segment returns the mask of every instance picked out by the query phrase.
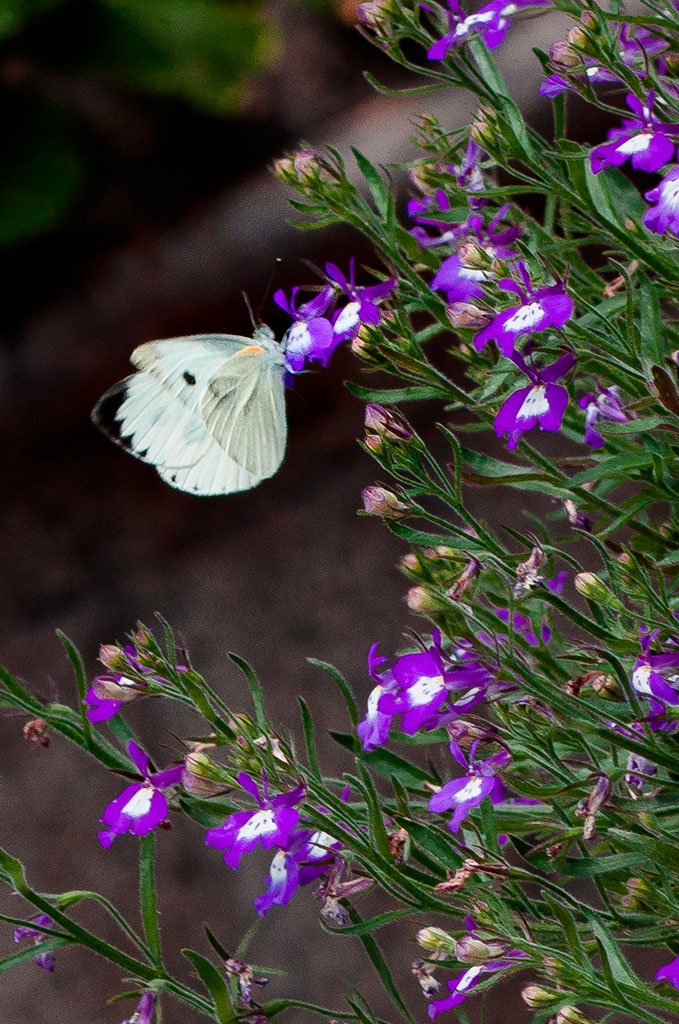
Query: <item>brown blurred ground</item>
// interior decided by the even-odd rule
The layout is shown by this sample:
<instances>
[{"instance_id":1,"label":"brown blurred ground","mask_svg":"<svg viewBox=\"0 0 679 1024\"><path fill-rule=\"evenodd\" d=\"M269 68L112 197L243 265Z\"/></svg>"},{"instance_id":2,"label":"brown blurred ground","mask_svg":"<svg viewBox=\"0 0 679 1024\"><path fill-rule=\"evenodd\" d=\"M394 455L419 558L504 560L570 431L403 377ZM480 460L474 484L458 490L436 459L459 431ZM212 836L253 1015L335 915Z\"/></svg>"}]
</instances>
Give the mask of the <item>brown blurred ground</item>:
<instances>
[{"instance_id":1,"label":"brown blurred ground","mask_svg":"<svg viewBox=\"0 0 679 1024\"><path fill-rule=\"evenodd\" d=\"M370 689L364 663L369 644L378 638L387 654L395 648L405 625L417 625L404 607L405 582L394 567L403 548L379 523L356 516L361 488L374 480L374 466L354 442L362 433L362 408L341 385L358 371L347 353L337 354L329 371L308 375L289 394L290 450L280 474L251 493L201 501L168 489L151 470L114 449L89 423L89 410L105 387L126 374L129 351L151 337L215 330L248 333L247 315L237 295L245 288L256 307L276 256L285 255L279 287L309 279L298 257L345 262L352 252L370 259L358 241L341 234L301 235L285 226L287 196L260 166L248 166L247 175L141 225L107 243L82 225L16 257L2 377L2 474L0 659L47 696L53 684L61 700L74 701L70 671L53 631L60 627L76 642L94 676L98 643L122 638L138 618L150 624L158 609L186 640L196 666L236 709L247 702L245 686L225 654L232 649L252 662L261 677L273 719L296 728L295 693L305 694L320 731L345 724L339 703L326 677L304 661L310 655L334 663L348 676L360 700ZM30 882L43 891L96 887L127 909L135 905L137 843L125 836L105 853L96 840L97 818L119 787L118 780L92 768L80 752L57 740L48 749L28 750L21 738L21 719L2 722L0 843L26 862ZM443 94L405 101L375 98L356 72L374 58L355 36L279 5L287 37L285 58L264 92L271 108L251 130L263 162L276 155L266 143L294 144L298 136L347 148L350 142L378 161L408 159L412 120L419 110L434 109L450 126L463 123L471 109L461 97ZM168 949L203 946L200 924L207 919L226 945L234 947L253 919L252 898L263 886L269 858L257 854L245 859L237 877L204 842L198 826L180 820L172 832L159 834L162 914ZM317 923L317 906L306 890L288 910L275 909L265 920L251 950L256 961L289 970L289 977L272 981L265 998L293 995L340 1007L347 980L375 997L375 1010L397 1021L374 984L370 966L358 944L324 935ZM1 979L1 1024L80 1022L118 1024L128 1006L106 1007L105 1001L125 987L118 970L67 949L52 978L28 964ZM559 24L541 20L514 31L502 60L512 68L517 94L526 101L535 95L540 71L528 48L559 38ZM170 732L189 733L196 724L175 708L155 704L131 708L129 718L159 759ZM418 1019L425 1020L425 1005L408 970L415 948L396 941L412 931L393 929L390 954ZM214 129L218 158L239 165L225 128ZM188 1024L195 1016L167 1001L164 1024ZM524 1011L502 998L503 1022L521 1019ZM82 918L115 938L106 921L89 910ZM326 747L326 763L342 771L352 767ZM15 913L20 901L3 896L2 908ZM4 927L1 948L11 950L11 928Z\"/></svg>"}]
</instances>

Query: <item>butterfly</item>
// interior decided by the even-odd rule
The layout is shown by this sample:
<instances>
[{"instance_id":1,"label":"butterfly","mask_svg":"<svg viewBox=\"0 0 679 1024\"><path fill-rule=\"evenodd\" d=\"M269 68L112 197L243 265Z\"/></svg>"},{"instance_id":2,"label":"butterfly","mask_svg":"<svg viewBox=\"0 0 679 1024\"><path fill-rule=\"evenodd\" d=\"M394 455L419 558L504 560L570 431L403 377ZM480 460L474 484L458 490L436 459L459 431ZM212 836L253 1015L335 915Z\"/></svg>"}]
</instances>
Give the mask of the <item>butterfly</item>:
<instances>
[{"instance_id":1,"label":"butterfly","mask_svg":"<svg viewBox=\"0 0 679 1024\"><path fill-rule=\"evenodd\" d=\"M108 437L135 457L154 466L160 477L174 488L200 495L221 495L250 489L275 473L284 459L287 431L284 391L285 355L268 326L257 326L252 338L219 334L197 335L155 341L140 345L130 357L137 371L107 391L93 409L92 420Z\"/></svg>"}]
</instances>

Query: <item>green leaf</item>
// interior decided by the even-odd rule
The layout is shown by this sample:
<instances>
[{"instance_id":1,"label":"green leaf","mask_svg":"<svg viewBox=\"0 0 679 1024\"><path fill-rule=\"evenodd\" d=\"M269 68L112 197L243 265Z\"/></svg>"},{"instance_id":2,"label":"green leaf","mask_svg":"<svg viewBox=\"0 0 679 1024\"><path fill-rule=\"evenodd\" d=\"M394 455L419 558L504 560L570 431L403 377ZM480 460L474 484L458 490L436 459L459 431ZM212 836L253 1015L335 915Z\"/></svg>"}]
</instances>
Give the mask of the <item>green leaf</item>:
<instances>
[{"instance_id":1,"label":"green leaf","mask_svg":"<svg viewBox=\"0 0 679 1024\"><path fill-rule=\"evenodd\" d=\"M387 778L396 775L402 783L410 788L420 790L423 783L436 783L436 779L427 772L392 753L391 751L380 748L371 752L362 751L359 741L355 736L331 731L330 736L339 744L348 750L372 769Z\"/></svg>"},{"instance_id":2,"label":"green leaf","mask_svg":"<svg viewBox=\"0 0 679 1024\"><path fill-rule=\"evenodd\" d=\"M261 686L254 671L246 661L230 651L227 656L239 667L246 677L254 705L256 721L259 727L266 732L267 722L264 706L263 695Z\"/></svg>"},{"instance_id":3,"label":"green leaf","mask_svg":"<svg viewBox=\"0 0 679 1024\"><path fill-rule=\"evenodd\" d=\"M162 958L156 898L155 873L154 867L155 859L155 834L152 832L141 838L140 847L140 870L139 874L141 915L146 939L155 965L161 968L162 964Z\"/></svg>"},{"instance_id":4,"label":"green leaf","mask_svg":"<svg viewBox=\"0 0 679 1024\"><path fill-rule=\"evenodd\" d=\"M385 991L399 1011L410 1024L414 1024L413 1019L399 993L379 947L372 935L359 935L359 938L379 976ZM362 918L354 907L349 907L349 912L352 924L362 924Z\"/></svg>"},{"instance_id":5,"label":"green leaf","mask_svg":"<svg viewBox=\"0 0 679 1024\"><path fill-rule=\"evenodd\" d=\"M377 210L382 219L386 219L388 207L388 197L384 184L380 175L368 159L355 148L350 147L359 168L365 180Z\"/></svg>"},{"instance_id":6,"label":"green leaf","mask_svg":"<svg viewBox=\"0 0 679 1024\"><path fill-rule=\"evenodd\" d=\"M350 687L340 673L331 665L323 661L313 658L307 658L308 662L324 671L335 681L343 695L350 717L353 727L357 725L359 718L357 706Z\"/></svg>"},{"instance_id":7,"label":"green leaf","mask_svg":"<svg viewBox=\"0 0 679 1024\"><path fill-rule=\"evenodd\" d=\"M665 355L663 343L663 335L660 303L657 286L645 275L641 278L636 296L638 300L638 328L642 355L655 361L661 361Z\"/></svg>"},{"instance_id":8,"label":"green leaf","mask_svg":"<svg viewBox=\"0 0 679 1024\"><path fill-rule=\"evenodd\" d=\"M322 778L318 761L315 744L313 720L307 704L302 696L298 696L298 701L301 709L303 722L303 727L310 769L312 774L319 780Z\"/></svg>"},{"instance_id":9,"label":"green leaf","mask_svg":"<svg viewBox=\"0 0 679 1024\"><path fill-rule=\"evenodd\" d=\"M182 954L194 967L200 979L211 996L214 1003L216 1018L221 1024L225 1024L236 1019L236 1012L231 1000L227 985L223 977L214 965L199 953L190 949L183 949Z\"/></svg>"},{"instance_id":10,"label":"green leaf","mask_svg":"<svg viewBox=\"0 0 679 1024\"><path fill-rule=\"evenodd\" d=\"M31 945L23 949L0 960L0 973L11 969L21 964L33 960L37 952L35 946ZM40 943L39 952L44 953L54 951L66 945L72 944L69 939L59 938L47 938Z\"/></svg>"},{"instance_id":11,"label":"green leaf","mask_svg":"<svg viewBox=\"0 0 679 1024\"><path fill-rule=\"evenodd\" d=\"M352 393L362 400L368 402L374 402L386 405L396 405L406 401L445 398L449 397L446 391L442 388L429 385L415 385L397 389L376 389L366 388L348 381L346 386Z\"/></svg>"},{"instance_id":12,"label":"green leaf","mask_svg":"<svg viewBox=\"0 0 679 1024\"><path fill-rule=\"evenodd\" d=\"M64 648L74 671L78 698L78 706L83 733L87 749L91 749L92 743L92 732L91 727L84 704L86 689L85 669L80 655L76 647L61 630L57 630L56 635Z\"/></svg>"},{"instance_id":13,"label":"green leaf","mask_svg":"<svg viewBox=\"0 0 679 1024\"><path fill-rule=\"evenodd\" d=\"M460 549L461 553L468 551L485 551L486 547L482 541L460 531L460 535L452 535L433 533L416 530L396 520L385 520L386 526L396 535L409 543L429 547L443 546Z\"/></svg>"}]
</instances>

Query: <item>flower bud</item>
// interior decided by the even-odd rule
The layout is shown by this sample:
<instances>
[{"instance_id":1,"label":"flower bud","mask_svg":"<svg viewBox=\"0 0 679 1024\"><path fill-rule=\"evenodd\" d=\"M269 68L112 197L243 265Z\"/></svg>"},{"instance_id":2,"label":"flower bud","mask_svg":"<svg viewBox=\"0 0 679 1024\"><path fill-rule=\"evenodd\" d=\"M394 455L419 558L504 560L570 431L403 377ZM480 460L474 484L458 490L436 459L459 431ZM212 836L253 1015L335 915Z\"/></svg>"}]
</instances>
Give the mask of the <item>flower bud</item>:
<instances>
[{"instance_id":1,"label":"flower bud","mask_svg":"<svg viewBox=\"0 0 679 1024\"><path fill-rule=\"evenodd\" d=\"M411 506L403 502L392 492L380 486L371 486L363 489L362 494L364 509L367 514L384 518L397 519L404 517L411 511Z\"/></svg>"},{"instance_id":2,"label":"flower bud","mask_svg":"<svg viewBox=\"0 0 679 1024\"><path fill-rule=\"evenodd\" d=\"M460 962L477 966L486 964L491 960L501 957L509 948L508 943L498 940L486 942L468 935L463 937L455 943L455 956Z\"/></svg>"},{"instance_id":3,"label":"flower bud","mask_svg":"<svg viewBox=\"0 0 679 1024\"><path fill-rule=\"evenodd\" d=\"M471 136L474 141L484 148L492 146L496 139L497 135L494 124L495 120L494 112L489 108L480 105L471 128Z\"/></svg>"},{"instance_id":4,"label":"flower bud","mask_svg":"<svg viewBox=\"0 0 679 1024\"><path fill-rule=\"evenodd\" d=\"M480 740L493 741L497 739L499 734L497 730L492 727L481 727L462 719L458 719L454 721L447 723L446 730L450 740L463 746L469 747L473 741Z\"/></svg>"},{"instance_id":5,"label":"flower bud","mask_svg":"<svg viewBox=\"0 0 679 1024\"><path fill-rule=\"evenodd\" d=\"M411 552L403 556L401 560L401 568L408 573L420 573L422 568L417 555Z\"/></svg>"},{"instance_id":6,"label":"flower bud","mask_svg":"<svg viewBox=\"0 0 679 1024\"><path fill-rule=\"evenodd\" d=\"M418 614L427 615L437 612L444 611L451 606L446 605L426 588L422 586L416 586L409 589L407 595L407 604L410 610Z\"/></svg>"},{"instance_id":7,"label":"flower bud","mask_svg":"<svg viewBox=\"0 0 679 1024\"><path fill-rule=\"evenodd\" d=\"M445 312L448 320L455 329L479 329L490 323L494 315L492 311L483 309L470 302L458 301L446 305Z\"/></svg>"},{"instance_id":8,"label":"flower bud","mask_svg":"<svg viewBox=\"0 0 679 1024\"><path fill-rule=\"evenodd\" d=\"M146 684L121 675L116 677L108 676L98 676L92 682L92 688L98 700L113 700L125 703L130 702L146 691Z\"/></svg>"},{"instance_id":9,"label":"flower bud","mask_svg":"<svg viewBox=\"0 0 679 1024\"><path fill-rule=\"evenodd\" d=\"M591 1020L580 1013L576 1007L568 1005L561 1008L557 1013L555 1019L555 1024L592 1024Z\"/></svg>"},{"instance_id":10,"label":"flower bud","mask_svg":"<svg viewBox=\"0 0 679 1024\"><path fill-rule=\"evenodd\" d=\"M113 644L100 645L99 652L99 661L110 671L118 673L123 673L130 670L124 653L121 648Z\"/></svg>"},{"instance_id":11,"label":"flower bud","mask_svg":"<svg viewBox=\"0 0 679 1024\"><path fill-rule=\"evenodd\" d=\"M433 927L426 927L417 932L416 937L417 943L423 948L433 952L439 952L443 951L448 953L455 954L456 940L441 928Z\"/></svg>"},{"instance_id":12,"label":"flower bud","mask_svg":"<svg viewBox=\"0 0 679 1024\"><path fill-rule=\"evenodd\" d=\"M375 403L371 403L366 406L365 413L365 425L367 429L375 431L379 435L394 441L408 441L413 436L412 431L402 418L398 417L389 410Z\"/></svg>"},{"instance_id":13,"label":"flower bud","mask_svg":"<svg viewBox=\"0 0 679 1024\"><path fill-rule=\"evenodd\" d=\"M521 995L525 1003L532 1008L540 1008L545 1007L563 998L563 993L533 984L526 987L521 991Z\"/></svg>"},{"instance_id":14,"label":"flower bud","mask_svg":"<svg viewBox=\"0 0 679 1024\"><path fill-rule=\"evenodd\" d=\"M192 751L186 755L181 780L182 786L188 793L201 798L207 798L224 793L229 787L229 779L225 771L205 754L198 751Z\"/></svg>"},{"instance_id":15,"label":"flower bud","mask_svg":"<svg viewBox=\"0 0 679 1024\"><path fill-rule=\"evenodd\" d=\"M608 673L596 672L595 677L591 682L592 690L602 698L619 702L627 700L619 682L615 677Z\"/></svg>"},{"instance_id":16,"label":"flower bud","mask_svg":"<svg viewBox=\"0 0 679 1024\"><path fill-rule=\"evenodd\" d=\"M607 588L596 574L589 572L584 572L576 574L574 581L576 590L585 597L598 602L618 611L625 611L624 606L614 594Z\"/></svg>"},{"instance_id":17,"label":"flower bud","mask_svg":"<svg viewBox=\"0 0 679 1024\"><path fill-rule=\"evenodd\" d=\"M356 9L356 19L363 25L369 28L374 29L379 28L388 29L388 23L385 23L387 18L390 13L390 0L366 0L366 2L359 3Z\"/></svg>"},{"instance_id":18,"label":"flower bud","mask_svg":"<svg viewBox=\"0 0 679 1024\"><path fill-rule=\"evenodd\" d=\"M570 44L564 40L559 40L551 45L549 49L549 55L551 63L555 69L563 71L569 71L573 68L582 64L582 58Z\"/></svg>"}]
</instances>

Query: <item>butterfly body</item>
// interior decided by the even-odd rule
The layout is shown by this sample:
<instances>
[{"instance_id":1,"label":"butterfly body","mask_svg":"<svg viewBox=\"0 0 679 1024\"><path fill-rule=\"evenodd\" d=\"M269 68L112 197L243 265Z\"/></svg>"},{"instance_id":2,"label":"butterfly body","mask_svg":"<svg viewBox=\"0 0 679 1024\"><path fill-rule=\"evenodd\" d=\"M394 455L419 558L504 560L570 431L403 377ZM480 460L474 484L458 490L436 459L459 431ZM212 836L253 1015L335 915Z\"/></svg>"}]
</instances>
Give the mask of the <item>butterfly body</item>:
<instances>
[{"instance_id":1,"label":"butterfly body","mask_svg":"<svg viewBox=\"0 0 679 1024\"><path fill-rule=\"evenodd\" d=\"M109 390L98 403L92 414L94 422L113 440L137 458L154 465L161 478L175 488L200 495L218 495L249 489L274 474L281 464L285 451L287 429L284 392L284 352L268 328L258 327L252 339L230 335L197 335L145 343L135 350L130 359L138 371Z\"/></svg>"}]
</instances>

